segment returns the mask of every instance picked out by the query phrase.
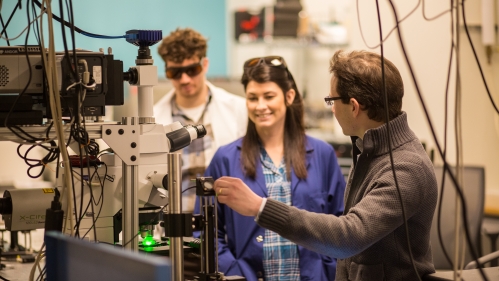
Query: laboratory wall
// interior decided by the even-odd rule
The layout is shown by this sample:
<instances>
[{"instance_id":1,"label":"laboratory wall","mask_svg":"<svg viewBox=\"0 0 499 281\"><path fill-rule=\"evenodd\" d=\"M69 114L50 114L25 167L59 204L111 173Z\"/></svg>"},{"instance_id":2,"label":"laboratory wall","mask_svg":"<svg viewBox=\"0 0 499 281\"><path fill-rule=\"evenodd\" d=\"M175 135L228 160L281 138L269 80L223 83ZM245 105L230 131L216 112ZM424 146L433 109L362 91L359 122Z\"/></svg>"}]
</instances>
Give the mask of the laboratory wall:
<instances>
[{"instance_id":1,"label":"laboratory wall","mask_svg":"<svg viewBox=\"0 0 499 281\"><path fill-rule=\"evenodd\" d=\"M164 37L178 27L190 27L199 31L208 38L209 45L208 56L218 63L212 63L207 76L223 76L227 75L226 62L226 52L227 48L225 26L226 28L226 12L224 0L213 0L209 1L189 0L178 1L166 0L151 0L139 1L133 0L111 1L88 0L84 1L72 1L75 26L87 32L107 36L122 36L129 30L137 29L148 30L161 30ZM117 39L110 39L92 38L76 33L76 48L97 51L101 48L106 52L111 47L116 59L123 60L125 68L135 65L138 47L128 43L123 38ZM22 1L21 10L17 10L8 27L8 34L10 38L20 33L27 25L26 4ZM64 47L62 41L61 25L53 20L56 51L62 51ZM2 1L1 13L6 22L18 1ZM158 75L163 76L162 60L157 53L157 45L150 47L152 56L158 67ZM10 45L25 45L25 33L20 38L12 41ZM52 3L54 15L60 16L59 3L56 1ZM31 29L28 44L37 44L33 29ZM66 27L66 36L71 43L70 29ZM0 46L7 46L6 41L0 39ZM44 20L44 30L48 29L48 24ZM48 46L48 37L44 40ZM68 15L65 15L65 20L68 21ZM67 47L72 48L71 44Z\"/></svg>"},{"instance_id":2,"label":"laboratory wall","mask_svg":"<svg viewBox=\"0 0 499 281\"><path fill-rule=\"evenodd\" d=\"M441 147L445 148L447 161L455 165L458 154L465 165L485 166L486 188L486 205L497 204L499 197L499 145L499 114L492 105L481 77L479 69L464 29L462 16L460 20L461 26L458 31L458 58L454 54L448 97L446 102L446 88L451 46L451 20L448 2L436 1L424 1L424 11L420 1L393 1L400 21L416 7L415 11L400 24L400 30L405 47L417 84L417 88L402 52L396 31L384 42L384 54L399 67L405 83L405 93L403 109L408 113L410 125L423 142L427 142L427 148L435 150L435 163L442 163L442 159L438 155L437 147L417 91L419 89L438 141ZM499 106L498 80L499 70L499 54L495 46L489 63L485 51L485 47L482 43L481 12L480 1L465 1L465 14L468 24L469 32L493 100ZM354 9L353 18L360 18L360 27L356 26L352 34L351 49L367 49L359 31L361 27L368 45L375 46L379 41L379 34L375 1L358 0L359 16ZM383 37L395 26L392 7L386 1L380 1ZM460 110L461 114L460 137L456 138L455 106L456 100L456 64L459 64L459 83L461 99ZM444 145L444 132L446 106L447 104L447 145ZM462 148L458 153L456 149L456 139L461 139ZM462 12L462 5L457 11ZM443 12L447 12L437 18Z\"/></svg>"}]
</instances>

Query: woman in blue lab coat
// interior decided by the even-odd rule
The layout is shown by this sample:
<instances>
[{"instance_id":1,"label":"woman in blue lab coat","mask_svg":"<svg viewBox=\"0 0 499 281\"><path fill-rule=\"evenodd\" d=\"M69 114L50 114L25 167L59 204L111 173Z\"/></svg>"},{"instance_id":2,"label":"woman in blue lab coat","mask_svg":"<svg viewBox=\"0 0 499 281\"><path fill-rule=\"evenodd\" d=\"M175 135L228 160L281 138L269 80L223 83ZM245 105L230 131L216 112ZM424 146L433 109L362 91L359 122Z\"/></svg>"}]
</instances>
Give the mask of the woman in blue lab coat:
<instances>
[{"instance_id":1,"label":"woman in blue lab coat","mask_svg":"<svg viewBox=\"0 0 499 281\"><path fill-rule=\"evenodd\" d=\"M246 135L232 143L219 148L204 175L217 179L222 176L240 177L258 196L272 198L293 206L313 212L341 215L344 207L343 202L345 183L332 146L305 134L303 100L283 58L276 56L251 59L245 62L242 80L246 94L246 102L249 120ZM247 281L266 280L335 280L336 261L329 257L310 251L258 226L252 217L242 216L224 205L219 205L218 213L219 271L228 276L238 275L246 277Z\"/></svg>"}]
</instances>

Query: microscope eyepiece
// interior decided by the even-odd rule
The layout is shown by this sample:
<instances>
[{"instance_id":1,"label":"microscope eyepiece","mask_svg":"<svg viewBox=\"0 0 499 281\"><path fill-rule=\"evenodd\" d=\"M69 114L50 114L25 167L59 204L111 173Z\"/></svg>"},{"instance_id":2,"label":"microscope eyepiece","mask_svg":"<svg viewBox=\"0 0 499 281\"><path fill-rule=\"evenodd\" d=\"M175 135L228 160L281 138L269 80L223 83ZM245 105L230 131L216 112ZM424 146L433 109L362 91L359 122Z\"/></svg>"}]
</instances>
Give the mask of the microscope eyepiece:
<instances>
[{"instance_id":1,"label":"microscope eyepiece","mask_svg":"<svg viewBox=\"0 0 499 281\"><path fill-rule=\"evenodd\" d=\"M197 132L198 136L197 138L201 138L205 136L207 132L206 131L205 127L203 125L199 124L197 125L193 125L193 126Z\"/></svg>"},{"instance_id":2,"label":"microscope eyepiece","mask_svg":"<svg viewBox=\"0 0 499 281\"><path fill-rule=\"evenodd\" d=\"M170 143L170 153L178 150L189 145L193 140L204 137L206 134L206 130L203 125L199 124L200 125L187 125L177 130L167 133L166 135Z\"/></svg>"}]
</instances>

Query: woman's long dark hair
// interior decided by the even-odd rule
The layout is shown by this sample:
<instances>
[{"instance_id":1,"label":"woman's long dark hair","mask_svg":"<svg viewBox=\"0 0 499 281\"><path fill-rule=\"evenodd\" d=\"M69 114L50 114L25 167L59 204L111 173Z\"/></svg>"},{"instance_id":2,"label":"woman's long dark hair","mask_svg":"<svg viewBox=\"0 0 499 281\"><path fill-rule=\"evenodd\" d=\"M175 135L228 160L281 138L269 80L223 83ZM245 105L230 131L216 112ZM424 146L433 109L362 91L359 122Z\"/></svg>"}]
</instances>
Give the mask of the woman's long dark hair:
<instances>
[{"instance_id":1,"label":"woman's long dark hair","mask_svg":"<svg viewBox=\"0 0 499 281\"><path fill-rule=\"evenodd\" d=\"M305 135L303 100L298 90L295 82L290 72L285 67L269 66L263 63L245 70L241 80L245 90L250 81L254 81L258 83L273 82L278 85L285 95L292 88L296 93L294 100L291 104L287 104L286 96L284 100L286 104L286 109L284 133L284 156L287 178L290 182L291 176L291 166L297 177L303 179L307 177L307 172L305 162L305 156L306 152L305 145L306 140ZM260 143L258 134L254 122L248 119L247 131L242 143L241 159L244 171L250 177L255 178L257 163L259 163L260 153Z\"/></svg>"}]
</instances>

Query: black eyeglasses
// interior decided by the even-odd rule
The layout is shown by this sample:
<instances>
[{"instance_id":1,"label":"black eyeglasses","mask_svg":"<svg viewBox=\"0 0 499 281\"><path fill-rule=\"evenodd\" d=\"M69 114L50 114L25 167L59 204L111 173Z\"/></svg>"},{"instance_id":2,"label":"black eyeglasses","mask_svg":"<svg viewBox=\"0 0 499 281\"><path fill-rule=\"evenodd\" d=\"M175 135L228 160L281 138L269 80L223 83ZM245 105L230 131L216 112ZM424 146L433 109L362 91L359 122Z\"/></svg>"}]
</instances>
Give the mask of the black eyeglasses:
<instances>
[{"instance_id":1,"label":"black eyeglasses","mask_svg":"<svg viewBox=\"0 0 499 281\"><path fill-rule=\"evenodd\" d=\"M183 73L186 73L190 78L194 77L198 75L202 72L203 68L202 64L202 58L199 63L194 64L182 67L166 67L165 72L166 70L166 77L170 79L174 79L176 80L181 78Z\"/></svg>"},{"instance_id":2,"label":"black eyeglasses","mask_svg":"<svg viewBox=\"0 0 499 281\"><path fill-rule=\"evenodd\" d=\"M331 107L333 104L335 100L340 100L344 98L340 97L333 97L327 96L325 97L324 98L325 102L328 107Z\"/></svg>"},{"instance_id":3,"label":"black eyeglasses","mask_svg":"<svg viewBox=\"0 0 499 281\"><path fill-rule=\"evenodd\" d=\"M250 68L252 68L259 65L263 63L269 66L278 67L285 69L287 69L287 65L285 61L282 57L278 56L267 56L265 57L261 57L253 58L248 60L244 63L243 67L245 71Z\"/></svg>"}]
</instances>

